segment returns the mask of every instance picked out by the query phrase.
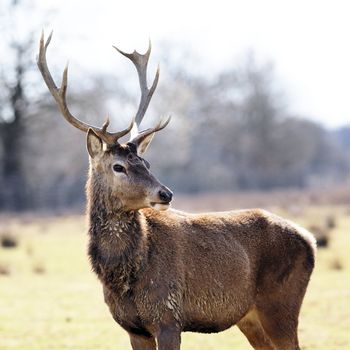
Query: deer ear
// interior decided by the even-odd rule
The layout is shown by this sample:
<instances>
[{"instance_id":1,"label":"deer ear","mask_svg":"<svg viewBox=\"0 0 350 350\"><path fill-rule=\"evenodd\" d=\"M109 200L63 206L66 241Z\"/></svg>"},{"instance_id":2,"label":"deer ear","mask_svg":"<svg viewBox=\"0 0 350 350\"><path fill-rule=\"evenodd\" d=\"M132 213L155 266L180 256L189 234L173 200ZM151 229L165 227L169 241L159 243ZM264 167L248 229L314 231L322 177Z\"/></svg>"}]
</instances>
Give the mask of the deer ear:
<instances>
[{"instance_id":1,"label":"deer ear","mask_svg":"<svg viewBox=\"0 0 350 350\"><path fill-rule=\"evenodd\" d=\"M103 150L103 145L102 141L90 127L87 134L87 149L89 154L91 158L94 158L99 155L102 154Z\"/></svg>"},{"instance_id":2,"label":"deer ear","mask_svg":"<svg viewBox=\"0 0 350 350\"><path fill-rule=\"evenodd\" d=\"M139 144L137 146L137 154L140 156L142 156L146 151L153 138L155 133L154 132L149 135L141 140Z\"/></svg>"}]
</instances>

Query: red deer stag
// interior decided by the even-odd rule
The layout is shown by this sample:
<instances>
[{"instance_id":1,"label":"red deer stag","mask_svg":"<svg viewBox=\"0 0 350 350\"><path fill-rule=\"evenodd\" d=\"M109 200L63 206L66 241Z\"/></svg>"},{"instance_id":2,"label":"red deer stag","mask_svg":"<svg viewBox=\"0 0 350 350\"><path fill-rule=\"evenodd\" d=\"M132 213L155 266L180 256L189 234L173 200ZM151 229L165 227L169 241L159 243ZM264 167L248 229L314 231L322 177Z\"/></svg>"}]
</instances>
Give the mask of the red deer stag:
<instances>
[{"instance_id":1,"label":"red deer stag","mask_svg":"<svg viewBox=\"0 0 350 350\"><path fill-rule=\"evenodd\" d=\"M306 230L264 210L242 210L217 213L189 214L175 210L168 209L173 193L156 179L143 155L156 132L168 125L169 119L152 128L137 132L158 82L159 69L150 89L147 84L147 66L151 49L150 44L146 54L119 52L131 60L137 70L141 91L141 99L137 113L129 127L119 132L107 132L108 119L101 128L89 125L73 116L68 109L66 101L67 79L67 67L64 71L61 86L56 86L47 66L46 51L51 39L51 34L45 43L42 35L37 63L46 84L57 103L64 118L74 126L87 134L87 146L90 162L87 186L87 214L89 218L89 255L93 269L102 283L105 300L115 321L128 332L133 350L180 350L181 332L188 331L209 333L222 331L236 324L243 332L254 349L299 349L297 331L299 312L314 264L316 246L313 236ZM129 143L119 143L118 139L132 131Z\"/></svg>"}]
</instances>

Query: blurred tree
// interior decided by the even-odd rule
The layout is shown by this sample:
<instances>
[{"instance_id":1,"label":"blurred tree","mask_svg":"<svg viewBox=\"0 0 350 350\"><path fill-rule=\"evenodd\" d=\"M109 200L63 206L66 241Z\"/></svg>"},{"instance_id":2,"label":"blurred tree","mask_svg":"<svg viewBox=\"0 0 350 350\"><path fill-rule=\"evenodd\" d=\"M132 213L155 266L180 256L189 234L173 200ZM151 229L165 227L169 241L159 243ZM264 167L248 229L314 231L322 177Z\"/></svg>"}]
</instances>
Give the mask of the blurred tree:
<instances>
[{"instance_id":1,"label":"blurred tree","mask_svg":"<svg viewBox=\"0 0 350 350\"><path fill-rule=\"evenodd\" d=\"M31 109L30 122L27 126L27 136L26 140L28 157L24 161L24 167L30 176L28 180L31 196L32 205L36 208L57 209L63 209L69 207L82 207L84 202L84 189L86 180L85 176L88 164L88 160L85 143L86 135L68 124L61 115L50 93L46 92L38 106ZM111 97L112 92L109 85L110 78L92 76L89 80L81 78L78 79L81 84L76 85L72 80L68 92L69 108L77 117L95 125L99 125L103 123L107 108L106 103Z\"/></svg>"},{"instance_id":2,"label":"blurred tree","mask_svg":"<svg viewBox=\"0 0 350 350\"><path fill-rule=\"evenodd\" d=\"M1 155L2 160L1 165L0 209L17 210L23 210L27 208L29 204L28 198L29 194L25 173L23 167L23 160L25 156L25 146L24 141L26 132L25 123L26 113L28 104L25 83L26 75L31 68L28 60L28 56L31 52L32 46L32 35L20 39L11 33L7 32L9 38L6 49L6 57L10 57L11 62L8 61L1 66L1 74L0 87L1 91L0 128ZM8 2L8 10L10 16L14 15L20 2L18 1Z\"/></svg>"},{"instance_id":3,"label":"blurred tree","mask_svg":"<svg viewBox=\"0 0 350 350\"><path fill-rule=\"evenodd\" d=\"M339 129L334 131L334 136L342 146L350 152L350 124L349 126L345 126L340 128Z\"/></svg>"},{"instance_id":4,"label":"blurred tree","mask_svg":"<svg viewBox=\"0 0 350 350\"><path fill-rule=\"evenodd\" d=\"M36 8L32 1L23 1L0 0L3 39L0 45L1 52L7 52L0 59L0 210L12 210L19 211L38 208L61 208L83 203L85 179L81 176L86 168L87 158L84 148L84 135L67 125L59 113L57 107L45 86L35 64L34 42L38 40L40 30L34 27L43 25L40 18L24 31L22 22L30 13L35 17ZM73 88L68 97L73 110L91 120L101 123L105 112L105 102L110 96L111 88L106 84L103 76L92 76L90 80L80 78L80 93ZM78 137L82 138L81 147L75 147ZM62 157L57 156L57 150L61 150ZM98 115L99 121L92 119Z\"/></svg>"},{"instance_id":5,"label":"blurred tree","mask_svg":"<svg viewBox=\"0 0 350 350\"><path fill-rule=\"evenodd\" d=\"M149 156L172 185L174 189L186 192L239 190L246 189L270 189L278 187L304 187L339 180L349 174L349 154L323 127L313 122L290 115L287 106L287 101L282 89L280 88L271 63L259 63L252 53L248 53L239 64L227 69L217 76L204 78L179 68L168 71L155 99L155 110L159 113L169 110L174 114L173 123L176 123L166 137L158 136L154 141L158 146L150 149ZM169 153L162 157L157 150L171 149L172 160L168 161Z\"/></svg>"},{"instance_id":6,"label":"blurred tree","mask_svg":"<svg viewBox=\"0 0 350 350\"><path fill-rule=\"evenodd\" d=\"M226 122L226 127L222 129L227 141L223 151L226 154L236 178L235 187L242 189L264 188L270 186L271 176L275 171L274 167L278 164L276 160L276 144L278 136L276 128L286 115L285 104L285 99L274 75L273 64L269 63L259 64L253 54L249 52L242 61L240 65L221 75L217 87L225 93L227 106L235 106L228 114L231 120Z\"/></svg>"}]
</instances>

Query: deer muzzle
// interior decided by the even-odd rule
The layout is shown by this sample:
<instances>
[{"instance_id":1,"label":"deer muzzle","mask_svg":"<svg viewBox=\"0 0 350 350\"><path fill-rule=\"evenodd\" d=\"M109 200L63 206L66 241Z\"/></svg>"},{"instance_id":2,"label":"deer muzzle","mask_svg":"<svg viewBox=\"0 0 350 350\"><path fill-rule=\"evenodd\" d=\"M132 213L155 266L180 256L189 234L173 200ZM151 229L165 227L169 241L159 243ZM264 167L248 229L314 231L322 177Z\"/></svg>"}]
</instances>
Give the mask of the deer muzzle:
<instances>
[{"instance_id":1,"label":"deer muzzle","mask_svg":"<svg viewBox=\"0 0 350 350\"><path fill-rule=\"evenodd\" d=\"M151 207L158 210L165 210L169 208L171 200L172 200L173 194L167 187L163 186L158 192L158 198L159 200L152 202L151 203Z\"/></svg>"}]
</instances>

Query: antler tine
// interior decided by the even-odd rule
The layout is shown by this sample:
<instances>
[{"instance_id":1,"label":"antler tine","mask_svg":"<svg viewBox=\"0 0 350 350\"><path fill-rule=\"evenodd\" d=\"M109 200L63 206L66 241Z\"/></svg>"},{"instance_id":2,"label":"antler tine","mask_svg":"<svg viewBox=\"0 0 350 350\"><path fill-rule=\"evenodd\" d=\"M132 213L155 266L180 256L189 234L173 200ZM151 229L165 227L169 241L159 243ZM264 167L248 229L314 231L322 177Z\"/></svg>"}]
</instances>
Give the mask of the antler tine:
<instances>
[{"instance_id":1,"label":"antler tine","mask_svg":"<svg viewBox=\"0 0 350 350\"><path fill-rule=\"evenodd\" d=\"M62 80L62 84L60 89L57 87L49 71L47 64L46 56L46 52L51 40L53 32L51 32L45 43L44 40L44 31L42 33L40 41L39 54L37 58L37 64L45 82L49 90L56 101L65 119L74 126L81 130L86 132L90 127L93 128L93 127L75 118L69 111L66 102L65 98L67 87L67 82L68 64L64 70Z\"/></svg>"},{"instance_id":2,"label":"antler tine","mask_svg":"<svg viewBox=\"0 0 350 350\"><path fill-rule=\"evenodd\" d=\"M165 128L169 123L171 119L171 116L167 116L169 117L166 119L161 120L155 127L143 130L132 139L128 142L134 143L137 145L141 143L144 139L148 137L149 135L159 131Z\"/></svg>"},{"instance_id":3,"label":"antler tine","mask_svg":"<svg viewBox=\"0 0 350 350\"><path fill-rule=\"evenodd\" d=\"M135 49L133 53L127 53L119 49L115 46L113 46L116 50L124 56L131 60L137 70L141 92L141 97L137 113L136 112L135 121L138 127L139 126L146 112L151 99L154 92L158 84L160 69L158 65L156 73L152 84L150 88L148 88L147 79L147 68L150 55L151 51L151 42L149 39L149 45L147 50L145 54L140 54Z\"/></svg>"},{"instance_id":4,"label":"antler tine","mask_svg":"<svg viewBox=\"0 0 350 350\"><path fill-rule=\"evenodd\" d=\"M37 59L37 65L50 92L57 103L64 118L72 125L82 131L87 132L90 128L104 141L108 144L115 144L119 138L129 133L134 123L134 118L130 125L125 129L119 132L111 133L106 130L109 124L109 119L107 119L102 128L99 128L86 123L73 116L69 111L66 100L66 94L68 82L68 63L64 70L60 89L57 87L48 68L46 56L46 52L51 40L53 32L51 32L45 43L44 37L44 33L43 31L40 39L39 52Z\"/></svg>"}]
</instances>

